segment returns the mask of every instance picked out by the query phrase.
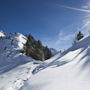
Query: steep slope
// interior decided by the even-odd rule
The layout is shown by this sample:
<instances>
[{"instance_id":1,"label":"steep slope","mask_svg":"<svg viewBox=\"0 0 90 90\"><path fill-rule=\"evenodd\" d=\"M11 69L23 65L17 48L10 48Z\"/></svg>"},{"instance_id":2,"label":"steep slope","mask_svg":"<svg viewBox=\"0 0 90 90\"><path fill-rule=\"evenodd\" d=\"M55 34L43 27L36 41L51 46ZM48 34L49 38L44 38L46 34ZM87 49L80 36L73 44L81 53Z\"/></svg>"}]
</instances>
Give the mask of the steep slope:
<instances>
[{"instance_id":1,"label":"steep slope","mask_svg":"<svg viewBox=\"0 0 90 90\"><path fill-rule=\"evenodd\" d=\"M1 35L0 40L0 82L3 82L1 83L0 84L0 90L19 90L23 85L25 81L29 78L30 78L30 77L32 73L32 70L39 64L35 65L34 64L35 62L32 58L24 56L20 51L23 47L23 44L27 43L26 42L26 37L23 35L19 33L14 33L16 34L7 34L2 37ZM3 35L3 34L4 33L0 34Z\"/></svg>"},{"instance_id":2,"label":"steep slope","mask_svg":"<svg viewBox=\"0 0 90 90\"><path fill-rule=\"evenodd\" d=\"M90 90L90 36L87 37L80 41L75 45L70 48L61 54L58 54L52 58L45 62L45 64L41 64L34 69L32 73L33 73L32 79L31 77L20 90Z\"/></svg>"},{"instance_id":3,"label":"steep slope","mask_svg":"<svg viewBox=\"0 0 90 90\"><path fill-rule=\"evenodd\" d=\"M87 37L78 42L73 46L67 50L65 52L56 54L55 56L51 58L46 61L42 62L33 60L33 59L22 54L20 51L25 43L26 43L26 37L23 35L19 33L11 34L5 34L2 32L0 32L4 35L0 37L0 82L3 82L1 83L0 84L0 90L89 90L90 88L90 77L89 79L90 71L90 36Z\"/></svg>"},{"instance_id":4,"label":"steep slope","mask_svg":"<svg viewBox=\"0 0 90 90\"><path fill-rule=\"evenodd\" d=\"M4 66L6 67L6 65L11 64L9 63L14 62L14 65L16 61L17 62L16 60L20 61L18 59L20 55L20 50L23 46L23 45L26 41L24 36L22 34L16 33L18 34L13 34L7 35L5 36L0 38L0 68Z\"/></svg>"}]
</instances>

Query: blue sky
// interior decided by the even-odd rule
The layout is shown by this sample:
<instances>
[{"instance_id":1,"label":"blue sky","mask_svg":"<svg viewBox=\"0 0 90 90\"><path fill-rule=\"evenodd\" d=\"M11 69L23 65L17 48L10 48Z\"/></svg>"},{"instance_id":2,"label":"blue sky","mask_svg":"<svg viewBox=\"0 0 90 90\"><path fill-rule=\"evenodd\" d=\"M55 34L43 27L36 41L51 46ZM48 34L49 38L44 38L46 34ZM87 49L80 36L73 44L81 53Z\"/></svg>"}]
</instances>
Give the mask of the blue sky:
<instances>
[{"instance_id":1,"label":"blue sky","mask_svg":"<svg viewBox=\"0 0 90 90\"><path fill-rule=\"evenodd\" d=\"M90 0L0 0L0 29L5 30L3 31L7 33L14 32L19 32L24 34L28 34L31 33L37 40L40 39L44 45L46 45L52 48L61 49L66 49L71 45L72 45L73 40L77 32L80 30L86 35L90 29Z\"/></svg>"}]
</instances>

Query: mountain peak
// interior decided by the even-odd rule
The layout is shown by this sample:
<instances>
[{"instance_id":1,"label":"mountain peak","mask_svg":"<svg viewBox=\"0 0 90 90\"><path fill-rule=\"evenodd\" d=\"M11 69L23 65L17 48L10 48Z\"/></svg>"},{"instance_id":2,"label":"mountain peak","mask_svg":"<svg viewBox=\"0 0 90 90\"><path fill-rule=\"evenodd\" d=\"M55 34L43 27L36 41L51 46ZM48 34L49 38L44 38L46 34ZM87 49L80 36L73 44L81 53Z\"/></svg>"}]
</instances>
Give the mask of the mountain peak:
<instances>
[{"instance_id":1,"label":"mountain peak","mask_svg":"<svg viewBox=\"0 0 90 90\"><path fill-rule=\"evenodd\" d=\"M6 36L5 35L5 34L1 29L0 31L0 37Z\"/></svg>"}]
</instances>

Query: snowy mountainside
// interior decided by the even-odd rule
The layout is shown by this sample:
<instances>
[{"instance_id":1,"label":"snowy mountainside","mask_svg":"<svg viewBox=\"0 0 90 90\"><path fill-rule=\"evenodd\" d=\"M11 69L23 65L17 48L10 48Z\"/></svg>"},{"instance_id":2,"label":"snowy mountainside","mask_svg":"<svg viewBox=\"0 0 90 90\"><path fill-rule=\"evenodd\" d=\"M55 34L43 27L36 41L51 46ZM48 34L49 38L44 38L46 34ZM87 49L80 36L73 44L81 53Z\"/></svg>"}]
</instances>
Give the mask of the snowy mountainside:
<instances>
[{"instance_id":1,"label":"snowy mountainside","mask_svg":"<svg viewBox=\"0 0 90 90\"><path fill-rule=\"evenodd\" d=\"M26 37L23 35L19 33L14 33L16 34L7 34L3 37L0 37L0 82L3 82L0 85L0 90L17 90L23 85L25 80L26 80L30 77L31 73L32 70L34 66L33 67L33 62L31 61L35 61L32 58L24 56L21 52L20 54L20 50L24 47L23 46L26 42Z\"/></svg>"},{"instance_id":2,"label":"snowy mountainside","mask_svg":"<svg viewBox=\"0 0 90 90\"><path fill-rule=\"evenodd\" d=\"M7 35L3 37L0 38L0 62L2 62L2 64L0 64L0 67L4 67L2 66L7 65L7 63L15 62L14 58L15 59L16 58L18 58L16 57L20 55L20 51L18 50L22 49L23 45L26 41L24 36L23 35L18 33L19 34L13 34ZM12 57L12 61L11 59ZM16 60L17 60L18 59L16 59Z\"/></svg>"},{"instance_id":3,"label":"snowy mountainside","mask_svg":"<svg viewBox=\"0 0 90 90\"><path fill-rule=\"evenodd\" d=\"M42 65L43 65L44 62L38 61L35 60L30 57L28 57L21 53L20 51L23 47L23 46L26 42L27 38L23 35L19 33L9 34L2 35L5 33L1 32L2 34L0 38L0 80L2 83L0 85L0 90L19 90L24 84L32 75L37 66Z\"/></svg>"},{"instance_id":4,"label":"snowy mountainside","mask_svg":"<svg viewBox=\"0 0 90 90\"><path fill-rule=\"evenodd\" d=\"M89 78L90 72L90 36L84 38L68 49L62 53L57 53L56 55L49 59L43 62L39 61L36 61L31 58L26 56L20 52L20 51L25 43L26 43L26 39L27 40L25 36L19 33L14 33L16 34L7 34L3 36L5 37L0 37L0 82L2 82L0 85L0 90L90 90L90 76Z\"/></svg>"},{"instance_id":5,"label":"snowy mountainside","mask_svg":"<svg viewBox=\"0 0 90 90\"><path fill-rule=\"evenodd\" d=\"M76 43L77 44L73 46L61 54L57 54L57 55L51 58L52 59L54 60L46 61L44 62L48 63L43 67L43 65L41 68L41 65L37 67L37 68L34 72L34 74L31 79L28 80L20 90L30 90L28 89L35 90L90 90L90 36L84 38L83 39Z\"/></svg>"}]
</instances>

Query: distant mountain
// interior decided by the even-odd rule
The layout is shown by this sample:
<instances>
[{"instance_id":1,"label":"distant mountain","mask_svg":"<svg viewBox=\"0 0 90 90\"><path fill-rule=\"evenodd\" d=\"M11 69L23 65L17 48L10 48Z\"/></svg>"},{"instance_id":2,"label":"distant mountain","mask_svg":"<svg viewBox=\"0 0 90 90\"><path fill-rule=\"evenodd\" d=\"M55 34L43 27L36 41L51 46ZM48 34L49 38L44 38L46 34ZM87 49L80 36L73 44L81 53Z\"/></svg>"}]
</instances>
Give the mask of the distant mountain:
<instances>
[{"instance_id":1,"label":"distant mountain","mask_svg":"<svg viewBox=\"0 0 90 90\"><path fill-rule=\"evenodd\" d=\"M58 52L56 49L52 48L50 48L51 51L53 55L56 55Z\"/></svg>"},{"instance_id":2,"label":"distant mountain","mask_svg":"<svg viewBox=\"0 0 90 90\"><path fill-rule=\"evenodd\" d=\"M1 29L0 31L0 37L6 36L5 35L5 34Z\"/></svg>"}]
</instances>

